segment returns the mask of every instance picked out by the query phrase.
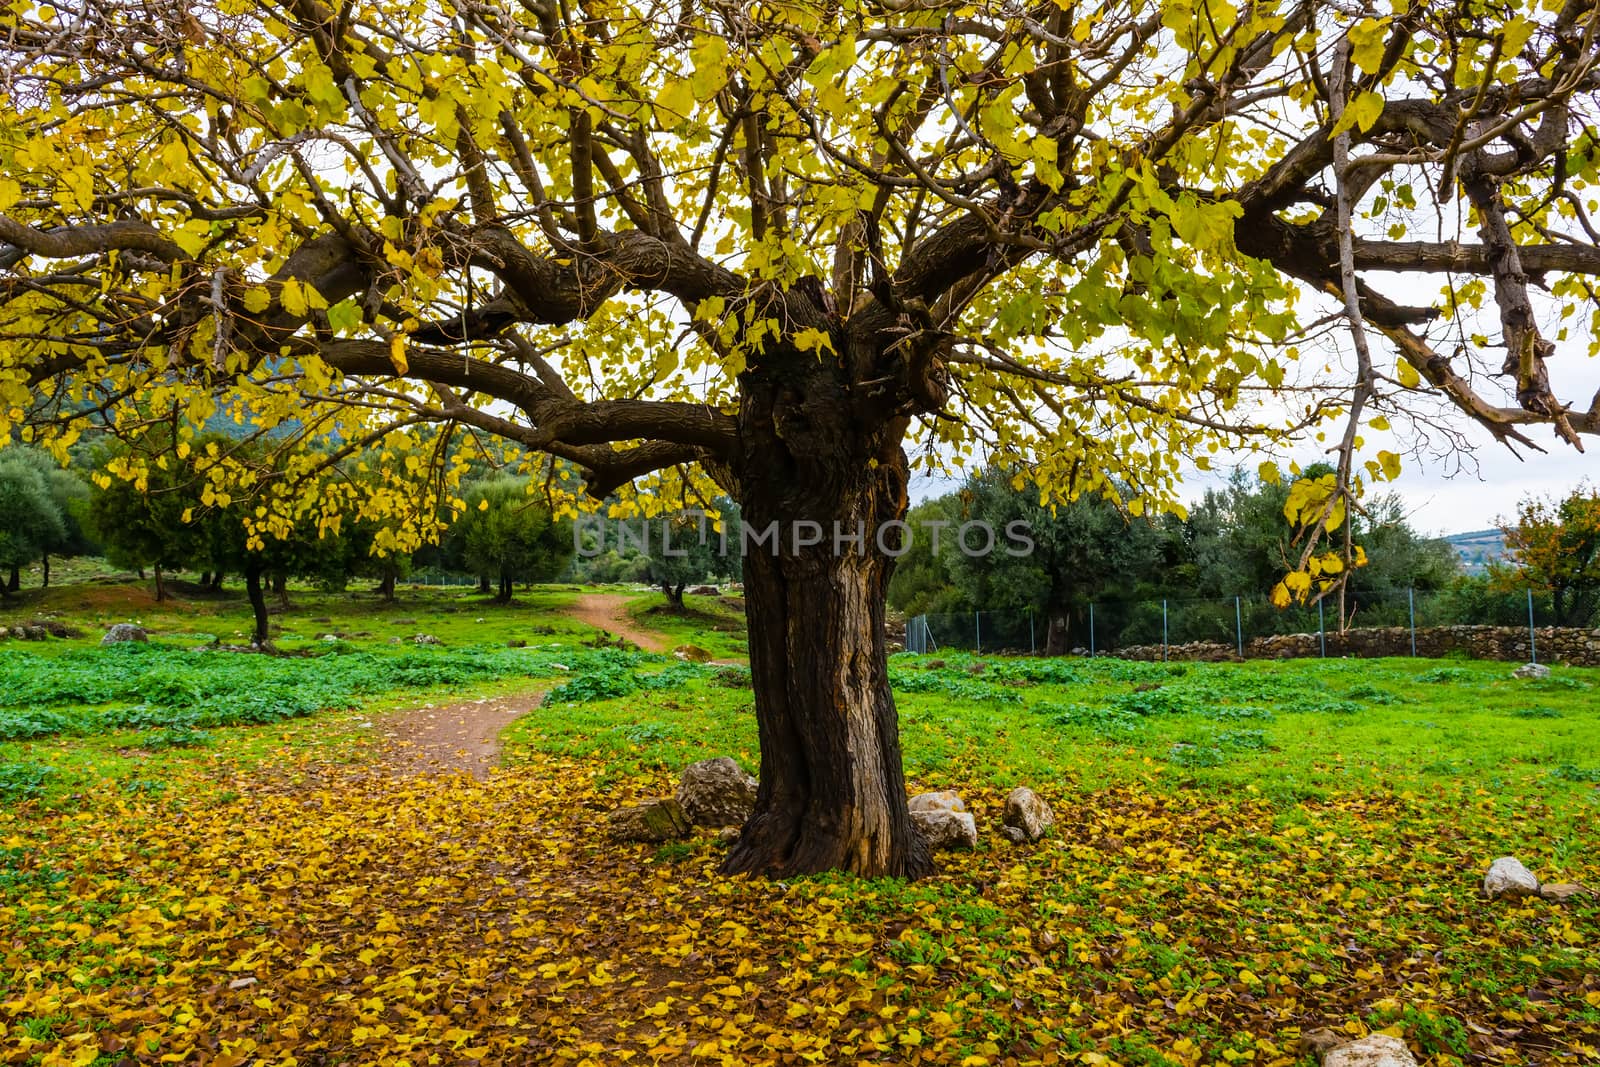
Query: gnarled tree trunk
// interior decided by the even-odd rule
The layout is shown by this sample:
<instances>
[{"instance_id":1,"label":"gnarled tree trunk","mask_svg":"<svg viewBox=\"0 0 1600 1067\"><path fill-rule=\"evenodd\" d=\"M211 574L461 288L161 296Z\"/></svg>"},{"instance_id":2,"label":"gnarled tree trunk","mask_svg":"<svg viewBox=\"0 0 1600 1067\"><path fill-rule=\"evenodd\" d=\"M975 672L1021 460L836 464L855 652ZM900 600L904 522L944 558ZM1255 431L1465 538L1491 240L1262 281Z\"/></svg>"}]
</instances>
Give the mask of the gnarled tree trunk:
<instances>
[{"instance_id":1,"label":"gnarled tree trunk","mask_svg":"<svg viewBox=\"0 0 1600 1067\"><path fill-rule=\"evenodd\" d=\"M899 445L905 424L855 418L841 368L808 352L761 373L742 375L742 466L735 474L746 532L743 573L761 761L756 809L724 863L725 871L780 875L842 869L866 875L920 876L931 871L929 850L909 818L895 705L887 679L883 600L893 561L876 543L879 525L904 516L908 465ZM778 542L757 542L770 529Z\"/></svg>"}]
</instances>

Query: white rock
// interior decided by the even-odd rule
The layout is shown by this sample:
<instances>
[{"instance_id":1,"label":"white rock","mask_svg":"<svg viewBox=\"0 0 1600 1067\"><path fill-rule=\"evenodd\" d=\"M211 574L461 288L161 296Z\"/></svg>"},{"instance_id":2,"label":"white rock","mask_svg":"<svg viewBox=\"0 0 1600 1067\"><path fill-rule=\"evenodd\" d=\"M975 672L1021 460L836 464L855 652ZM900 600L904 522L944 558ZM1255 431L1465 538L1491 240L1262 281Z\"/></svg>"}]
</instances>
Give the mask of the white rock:
<instances>
[{"instance_id":1,"label":"white rock","mask_svg":"<svg viewBox=\"0 0 1600 1067\"><path fill-rule=\"evenodd\" d=\"M127 642L147 642L148 638L147 632L141 626L125 623L119 623L112 626L102 638L101 645L108 645ZM20 627L17 632L22 632Z\"/></svg>"},{"instance_id":2,"label":"white rock","mask_svg":"<svg viewBox=\"0 0 1600 1067\"><path fill-rule=\"evenodd\" d=\"M713 828L743 824L749 817L755 803L758 782L729 757L718 757L693 763L684 769L674 795L689 823Z\"/></svg>"},{"instance_id":3,"label":"white rock","mask_svg":"<svg viewBox=\"0 0 1600 1067\"><path fill-rule=\"evenodd\" d=\"M1372 1034L1367 1037L1340 1046L1327 1053L1322 1062L1322 1067L1417 1067L1417 1062L1404 1042L1387 1034Z\"/></svg>"},{"instance_id":4,"label":"white rock","mask_svg":"<svg viewBox=\"0 0 1600 1067\"><path fill-rule=\"evenodd\" d=\"M1021 831L1027 841L1032 842L1038 841L1055 823L1055 815L1051 806L1028 787L1017 787L1007 796L1003 817L1004 825Z\"/></svg>"},{"instance_id":5,"label":"white rock","mask_svg":"<svg viewBox=\"0 0 1600 1067\"><path fill-rule=\"evenodd\" d=\"M978 838L975 818L970 812L937 809L913 810L911 814L912 823L925 839L932 850L970 849L976 847Z\"/></svg>"},{"instance_id":6,"label":"white rock","mask_svg":"<svg viewBox=\"0 0 1600 1067\"><path fill-rule=\"evenodd\" d=\"M1491 898L1507 895L1512 896L1530 896L1539 893L1539 881L1517 858L1506 856L1494 860L1484 879L1484 891Z\"/></svg>"},{"instance_id":7,"label":"white rock","mask_svg":"<svg viewBox=\"0 0 1600 1067\"><path fill-rule=\"evenodd\" d=\"M1533 663L1528 663L1513 671L1513 677L1521 679L1543 679L1551 676L1551 671L1549 667L1541 664Z\"/></svg>"},{"instance_id":8,"label":"white rock","mask_svg":"<svg viewBox=\"0 0 1600 1067\"><path fill-rule=\"evenodd\" d=\"M919 794L910 798L908 804L910 812L942 811L957 812L966 812L967 808L959 794L954 791L946 790Z\"/></svg>"}]
</instances>

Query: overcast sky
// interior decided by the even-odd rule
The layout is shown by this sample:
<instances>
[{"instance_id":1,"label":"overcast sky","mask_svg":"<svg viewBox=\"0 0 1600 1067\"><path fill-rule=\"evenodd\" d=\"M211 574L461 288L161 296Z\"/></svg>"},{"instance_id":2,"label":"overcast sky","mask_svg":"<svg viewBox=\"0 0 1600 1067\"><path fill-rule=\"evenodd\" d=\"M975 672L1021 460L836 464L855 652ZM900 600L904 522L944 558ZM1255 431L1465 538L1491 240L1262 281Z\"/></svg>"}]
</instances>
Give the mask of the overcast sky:
<instances>
[{"instance_id":1,"label":"overcast sky","mask_svg":"<svg viewBox=\"0 0 1600 1067\"><path fill-rule=\"evenodd\" d=\"M1443 535L1481 530L1494 526L1498 518L1512 518L1519 500L1528 494L1563 495L1583 479L1600 484L1600 441L1593 442L1585 455L1555 441L1545 442L1542 434L1534 439L1549 448L1546 455L1533 454L1521 461L1482 433L1473 454L1478 470L1456 469L1457 464L1431 457L1406 457L1406 466L1398 482L1377 489L1400 493L1414 529L1424 534ZM918 475L913 480L912 499L917 502L952 490L959 482ZM1186 477L1184 498L1195 500L1209 487L1225 484L1228 474L1195 472ZM1246 469L1253 471L1257 460L1252 459ZM1316 459L1312 453L1302 459L1303 463Z\"/></svg>"},{"instance_id":2,"label":"overcast sky","mask_svg":"<svg viewBox=\"0 0 1600 1067\"><path fill-rule=\"evenodd\" d=\"M1563 495L1583 480L1600 485L1600 440L1590 441L1584 454L1554 439L1547 428L1536 428L1529 436L1547 450L1542 454L1520 450L1525 458L1519 459L1482 430L1467 430L1473 446L1469 454L1447 457L1406 455L1400 480L1376 487L1375 492L1394 491L1402 497L1413 527L1420 533L1439 535L1479 531L1496 525L1496 519L1513 517L1519 500L1530 494ZM1184 499L1197 500L1207 488L1227 482L1229 461L1219 456L1215 461L1220 469L1209 473L1192 471L1185 477ZM913 476L911 496L918 502L954 489L960 482L921 474ZM1293 456L1304 465L1315 461L1319 454L1308 449ZM1600 376L1600 366L1589 365L1580 379ZM1260 456L1245 460L1245 469L1253 474ZM1393 447L1392 443L1380 443L1365 451L1370 456L1376 447ZM1465 419L1452 420L1463 429Z\"/></svg>"},{"instance_id":3,"label":"overcast sky","mask_svg":"<svg viewBox=\"0 0 1600 1067\"><path fill-rule=\"evenodd\" d=\"M1529 495L1564 495L1584 480L1600 485L1600 439L1588 438L1584 454L1556 438L1548 425L1527 428L1527 435L1544 453L1521 447L1514 453L1442 399L1437 391L1402 396L1401 404L1455 430L1465 448L1449 448L1436 428L1396 425L1391 433L1364 428L1363 460L1373 458L1381 448L1403 454L1399 481L1371 486L1370 493L1395 492L1401 496L1414 529L1423 534L1444 535L1484 530L1514 516L1519 500ZM1592 308L1580 302L1566 318L1557 302L1534 290L1534 301L1544 336L1557 341L1557 353L1547 362L1555 395L1577 410L1587 409L1600 388L1600 358L1588 354L1596 345L1590 327ZM1499 324L1492 298L1478 315L1462 311L1462 329L1488 336L1490 344L1465 360L1456 349L1452 363L1490 403L1516 406L1498 372L1503 348L1497 348ZM1380 290L1401 303L1440 307L1442 276L1388 273L1373 276ZM1253 475L1264 456L1212 456L1213 472L1187 471L1181 495L1187 502L1198 499L1207 488L1226 483L1232 466L1241 465ZM1343 380L1354 380L1350 341L1342 326L1326 333L1314 354L1307 350L1297 366L1312 373L1321 362L1343 369ZM952 490L960 481L914 474L910 494L916 502ZM1430 324L1422 333L1448 356L1462 335L1447 321ZM1395 351L1387 341L1369 332L1376 366L1388 373L1396 363ZM1309 442L1283 457L1307 465L1331 457ZM1269 422L1287 419L1288 408L1268 401ZM1326 426L1330 440L1336 440L1343 428L1342 419ZM1318 297L1307 297L1303 318L1312 317Z\"/></svg>"}]
</instances>

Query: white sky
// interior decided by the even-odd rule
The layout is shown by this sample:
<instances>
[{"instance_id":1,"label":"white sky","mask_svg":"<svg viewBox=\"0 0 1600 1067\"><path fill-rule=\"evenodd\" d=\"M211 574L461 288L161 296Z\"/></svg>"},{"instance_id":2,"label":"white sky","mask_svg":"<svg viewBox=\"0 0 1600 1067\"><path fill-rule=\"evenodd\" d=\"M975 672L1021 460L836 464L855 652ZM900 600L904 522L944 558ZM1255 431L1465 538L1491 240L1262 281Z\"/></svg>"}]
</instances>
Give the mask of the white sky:
<instances>
[{"instance_id":1,"label":"white sky","mask_svg":"<svg viewBox=\"0 0 1600 1067\"><path fill-rule=\"evenodd\" d=\"M1400 480L1377 487L1378 492L1394 491L1402 497L1413 528L1426 535L1444 535L1481 530L1494 526L1497 519L1513 517L1519 500L1530 494L1563 495L1581 481L1600 482L1600 441L1592 442L1584 455L1559 442L1549 441L1547 455L1532 454L1520 461L1485 433L1476 433L1475 470L1445 459L1407 456ZM915 503L954 490L960 481L918 474L912 479L911 496ZM1194 471L1185 478L1184 500L1197 500L1206 489L1227 483L1227 470L1205 473ZM1260 457L1239 458L1252 473ZM1297 457L1304 463L1315 461L1317 454L1310 452ZM1219 467L1229 466L1232 462L1220 456L1216 458ZM1544 443L1542 430L1534 440Z\"/></svg>"},{"instance_id":2,"label":"white sky","mask_svg":"<svg viewBox=\"0 0 1600 1067\"><path fill-rule=\"evenodd\" d=\"M1463 448L1447 447L1446 436L1433 427L1404 426L1399 419L1390 433L1364 428L1359 459L1372 459L1381 448L1403 455L1399 481L1369 486L1369 494L1395 492L1401 497L1413 529L1428 536L1484 530L1514 516L1519 501L1529 495L1562 496L1584 480L1600 484L1600 438L1586 438L1584 454L1556 438L1550 426L1529 426L1525 432L1544 452L1518 446L1516 455L1431 389L1423 396L1408 394L1403 404L1458 432ZM1600 357L1590 357L1589 305L1577 304L1577 313L1563 320L1558 302L1534 292L1543 335L1557 342L1557 353L1547 362L1554 393L1578 411L1587 409L1600 387ZM1489 402L1515 407L1497 371L1504 348L1498 347L1499 325L1492 296L1480 312L1463 311L1461 330L1483 333L1491 342L1468 359L1456 352L1451 362ZM1334 458L1310 441L1282 456L1219 453L1212 457L1213 471L1204 473L1187 464L1180 496L1186 501L1198 500L1207 488L1225 485L1232 467L1241 466L1253 476L1263 458L1275 458L1287 472L1286 458L1304 465ZM1441 306L1444 275L1372 272L1365 276L1380 292L1403 304ZM1349 336L1342 325L1323 334L1314 354L1308 347L1297 367L1312 373L1323 362L1343 369L1342 381L1355 378ZM960 481L917 472L911 480L913 502L941 495L958 486ZM1448 356L1461 333L1447 322L1437 322L1422 329L1431 344ZM1392 345L1376 331L1368 331L1375 363L1382 372L1391 373L1397 359ZM1301 306L1303 322L1337 306L1324 297L1308 295ZM1287 418L1286 403L1267 402L1266 410L1279 419ZM1343 418L1325 426L1330 442L1339 438ZM1438 236L1474 241L1471 231ZM1434 236L1421 231L1418 240Z\"/></svg>"}]
</instances>

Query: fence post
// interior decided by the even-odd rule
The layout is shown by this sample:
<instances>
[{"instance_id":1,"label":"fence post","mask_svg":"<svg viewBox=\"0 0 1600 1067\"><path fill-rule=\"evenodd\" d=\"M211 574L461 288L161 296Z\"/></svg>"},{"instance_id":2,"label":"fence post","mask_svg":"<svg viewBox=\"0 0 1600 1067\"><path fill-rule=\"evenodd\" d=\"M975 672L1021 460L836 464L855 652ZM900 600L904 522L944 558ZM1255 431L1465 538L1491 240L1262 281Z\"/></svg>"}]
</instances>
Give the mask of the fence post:
<instances>
[{"instance_id":1,"label":"fence post","mask_svg":"<svg viewBox=\"0 0 1600 1067\"><path fill-rule=\"evenodd\" d=\"M1168 640L1169 636L1168 627L1168 603L1166 599L1163 599L1163 662L1167 661L1168 657Z\"/></svg>"},{"instance_id":2,"label":"fence post","mask_svg":"<svg viewBox=\"0 0 1600 1067\"><path fill-rule=\"evenodd\" d=\"M1323 601L1319 599L1317 602L1319 617L1319 637L1320 651L1322 658L1326 658L1326 637L1324 607Z\"/></svg>"},{"instance_id":3,"label":"fence post","mask_svg":"<svg viewBox=\"0 0 1600 1067\"><path fill-rule=\"evenodd\" d=\"M1236 606L1236 634L1240 660L1244 661L1244 649L1242 633L1242 612L1241 599L1237 594L1235 598Z\"/></svg>"},{"instance_id":4,"label":"fence post","mask_svg":"<svg viewBox=\"0 0 1600 1067\"><path fill-rule=\"evenodd\" d=\"M1036 647L1034 623L1034 616L1032 611L1029 611L1028 616L1029 620L1030 640L1030 654L1036 653Z\"/></svg>"},{"instance_id":5,"label":"fence post","mask_svg":"<svg viewBox=\"0 0 1600 1067\"><path fill-rule=\"evenodd\" d=\"M1090 655L1092 659L1096 656L1095 635L1094 605L1090 601L1089 608L1089 625Z\"/></svg>"},{"instance_id":6,"label":"fence post","mask_svg":"<svg viewBox=\"0 0 1600 1067\"><path fill-rule=\"evenodd\" d=\"M1537 656L1535 638L1534 606L1531 587L1527 591L1527 596L1530 636L1530 663L1537 663Z\"/></svg>"},{"instance_id":7,"label":"fence post","mask_svg":"<svg viewBox=\"0 0 1600 1067\"><path fill-rule=\"evenodd\" d=\"M1411 654L1414 659L1417 655L1416 642L1416 628L1414 594L1414 587L1408 589L1408 598L1409 618L1411 645Z\"/></svg>"},{"instance_id":8,"label":"fence post","mask_svg":"<svg viewBox=\"0 0 1600 1067\"><path fill-rule=\"evenodd\" d=\"M981 612L975 611L974 615L975 631L975 651L981 654Z\"/></svg>"}]
</instances>

